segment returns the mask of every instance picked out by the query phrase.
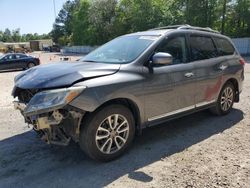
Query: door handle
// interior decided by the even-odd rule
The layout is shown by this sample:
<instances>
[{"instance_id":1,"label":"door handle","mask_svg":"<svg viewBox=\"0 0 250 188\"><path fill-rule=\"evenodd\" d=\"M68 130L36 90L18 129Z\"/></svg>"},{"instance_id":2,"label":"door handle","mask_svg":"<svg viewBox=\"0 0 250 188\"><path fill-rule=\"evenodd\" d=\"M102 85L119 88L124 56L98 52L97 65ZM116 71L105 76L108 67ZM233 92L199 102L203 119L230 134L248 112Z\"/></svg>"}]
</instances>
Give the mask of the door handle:
<instances>
[{"instance_id":1,"label":"door handle","mask_svg":"<svg viewBox=\"0 0 250 188\"><path fill-rule=\"evenodd\" d=\"M228 66L228 65L223 65L219 66L219 68L220 70L224 70L229 67Z\"/></svg>"},{"instance_id":2,"label":"door handle","mask_svg":"<svg viewBox=\"0 0 250 188\"><path fill-rule=\"evenodd\" d=\"M185 77L189 78L195 75L194 74L193 72L187 72L189 73L185 73Z\"/></svg>"}]
</instances>

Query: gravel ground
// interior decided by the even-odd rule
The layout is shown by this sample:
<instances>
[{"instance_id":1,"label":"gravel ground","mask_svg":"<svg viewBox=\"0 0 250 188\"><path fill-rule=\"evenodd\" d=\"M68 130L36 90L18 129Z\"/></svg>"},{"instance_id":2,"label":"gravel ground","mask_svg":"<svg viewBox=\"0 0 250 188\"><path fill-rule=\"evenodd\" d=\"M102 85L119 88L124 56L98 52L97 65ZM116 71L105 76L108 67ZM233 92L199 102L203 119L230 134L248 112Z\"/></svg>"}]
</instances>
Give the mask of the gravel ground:
<instances>
[{"instance_id":1,"label":"gravel ground","mask_svg":"<svg viewBox=\"0 0 250 188\"><path fill-rule=\"evenodd\" d=\"M246 67L244 88L240 103L235 104L233 111L228 116L218 117L212 116L206 111L201 112L172 121L165 124L144 130L142 136L136 138L133 146L130 151L118 160L108 163L98 163L89 159L82 153L77 145L72 143L69 147L63 147L47 145L38 139L33 131L24 123L21 115L13 109L12 104L11 90L13 86L13 78L20 72L8 72L0 73L0 127L0 187L6 188L11 187L98 187L171 187L175 188L180 187L240 187L245 188L250 187L250 63ZM44 63L51 54L41 54ZM56 58L60 58L53 54Z\"/></svg>"}]
</instances>

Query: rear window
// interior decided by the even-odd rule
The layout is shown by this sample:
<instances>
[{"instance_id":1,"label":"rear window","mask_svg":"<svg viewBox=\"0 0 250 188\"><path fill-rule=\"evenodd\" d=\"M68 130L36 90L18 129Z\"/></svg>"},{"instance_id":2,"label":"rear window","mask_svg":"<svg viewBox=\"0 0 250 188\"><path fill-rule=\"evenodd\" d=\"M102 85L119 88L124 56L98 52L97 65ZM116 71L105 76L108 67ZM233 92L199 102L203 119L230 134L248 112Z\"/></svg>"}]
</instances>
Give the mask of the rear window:
<instances>
[{"instance_id":1,"label":"rear window","mask_svg":"<svg viewBox=\"0 0 250 188\"><path fill-rule=\"evenodd\" d=\"M209 59L212 58L217 57L217 51L214 44L212 39L209 37L203 36L199 36L191 35L190 38L190 43L192 58L194 61L199 60Z\"/></svg>"},{"instance_id":2,"label":"rear window","mask_svg":"<svg viewBox=\"0 0 250 188\"><path fill-rule=\"evenodd\" d=\"M231 43L226 39L220 38L215 38L217 49L220 57L221 56L230 55L234 54L235 50Z\"/></svg>"}]
</instances>

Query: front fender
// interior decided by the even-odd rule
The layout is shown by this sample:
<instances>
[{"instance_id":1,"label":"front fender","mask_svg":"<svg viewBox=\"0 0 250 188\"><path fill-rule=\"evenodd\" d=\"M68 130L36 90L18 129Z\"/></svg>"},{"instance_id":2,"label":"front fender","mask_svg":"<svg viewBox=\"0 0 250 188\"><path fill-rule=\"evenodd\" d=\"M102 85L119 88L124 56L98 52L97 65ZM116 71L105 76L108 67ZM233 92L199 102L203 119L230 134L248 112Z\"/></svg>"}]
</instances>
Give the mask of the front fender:
<instances>
[{"instance_id":1,"label":"front fender","mask_svg":"<svg viewBox=\"0 0 250 188\"><path fill-rule=\"evenodd\" d=\"M85 81L82 84L87 86L86 90L84 90L80 96L73 100L70 104L71 105L85 111L92 112L94 111L105 103L112 100L119 99L127 99L133 102L137 107L139 111L141 121L145 120L144 119L144 97L142 77L137 74L123 74L119 73L121 74L116 74L93 79Z\"/></svg>"}]
</instances>

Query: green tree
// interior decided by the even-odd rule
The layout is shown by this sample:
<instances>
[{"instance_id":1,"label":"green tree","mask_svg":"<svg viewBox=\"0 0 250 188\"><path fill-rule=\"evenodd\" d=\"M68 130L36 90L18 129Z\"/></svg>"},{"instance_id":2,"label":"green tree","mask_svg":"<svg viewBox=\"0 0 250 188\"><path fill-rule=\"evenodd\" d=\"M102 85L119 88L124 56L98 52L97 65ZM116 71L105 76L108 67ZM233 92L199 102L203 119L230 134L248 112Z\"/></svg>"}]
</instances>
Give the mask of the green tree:
<instances>
[{"instance_id":1,"label":"green tree","mask_svg":"<svg viewBox=\"0 0 250 188\"><path fill-rule=\"evenodd\" d=\"M0 31L0 41L5 42L29 42L31 40L48 39L51 37L47 34L38 35L37 33L33 34L29 33L30 34L25 34L21 35L20 32L20 28L12 30L12 33L7 27L4 32L2 31Z\"/></svg>"},{"instance_id":2,"label":"green tree","mask_svg":"<svg viewBox=\"0 0 250 188\"><path fill-rule=\"evenodd\" d=\"M104 43L117 36L128 33L140 31L167 25L186 24L203 27L210 27L232 37L241 37L250 36L250 0L166 0L83 0L73 0L65 3L56 20L52 30L51 35L55 42L58 42L64 45L69 43L76 45L99 45ZM6 37L7 35L2 34Z\"/></svg>"},{"instance_id":3,"label":"green tree","mask_svg":"<svg viewBox=\"0 0 250 188\"><path fill-rule=\"evenodd\" d=\"M84 45L82 44L89 45L94 45L96 41L95 40L93 36L93 32L90 27L89 16L89 12L90 2L87 0L81 0L80 3L79 8L74 12L73 17L72 31L71 40L74 45Z\"/></svg>"},{"instance_id":4,"label":"green tree","mask_svg":"<svg viewBox=\"0 0 250 188\"><path fill-rule=\"evenodd\" d=\"M11 31L10 31L7 27L3 33L2 41L5 42L13 42Z\"/></svg>"},{"instance_id":5,"label":"green tree","mask_svg":"<svg viewBox=\"0 0 250 188\"><path fill-rule=\"evenodd\" d=\"M187 24L203 27L213 27L214 23L215 22L217 17L216 16L215 11L216 13L216 8L218 5L218 0L199 0L201 1L193 0L184 0L183 3L184 15L185 19L184 19Z\"/></svg>"},{"instance_id":6,"label":"green tree","mask_svg":"<svg viewBox=\"0 0 250 188\"><path fill-rule=\"evenodd\" d=\"M93 37L92 37L95 41L96 44L102 44L107 41L114 37L114 22L116 18L116 11L117 1L115 0L93 0L89 8L89 17L90 29L93 33Z\"/></svg>"},{"instance_id":7,"label":"green tree","mask_svg":"<svg viewBox=\"0 0 250 188\"><path fill-rule=\"evenodd\" d=\"M72 1L68 0L69 1L66 1L61 10L60 10L58 15L53 26L53 28L50 34L55 43L59 43L66 40L62 40L63 38L68 40L65 41L68 41L72 33L73 21L73 17L74 13L79 6L80 2L81 1L77 0ZM62 44L60 45L64 45L66 44Z\"/></svg>"},{"instance_id":8,"label":"green tree","mask_svg":"<svg viewBox=\"0 0 250 188\"><path fill-rule=\"evenodd\" d=\"M65 33L64 27L58 24L53 24L53 28L51 32L50 33L50 34L52 38L55 43L59 43L59 38L67 35Z\"/></svg>"},{"instance_id":9,"label":"green tree","mask_svg":"<svg viewBox=\"0 0 250 188\"><path fill-rule=\"evenodd\" d=\"M12 40L15 42L20 42L21 41L20 28L13 30L12 33Z\"/></svg>"},{"instance_id":10,"label":"green tree","mask_svg":"<svg viewBox=\"0 0 250 188\"><path fill-rule=\"evenodd\" d=\"M227 24L235 27L228 27L228 34L235 37L239 36L246 37L250 35L250 0L237 0L235 4L233 5L230 17L233 18L228 21L229 23Z\"/></svg>"},{"instance_id":11,"label":"green tree","mask_svg":"<svg viewBox=\"0 0 250 188\"><path fill-rule=\"evenodd\" d=\"M164 23L168 21L164 19L164 1L158 0L121 0L119 4L118 10L119 12L118 19L120 23L119 23L122 28L124 33L127 32L132 32L145 30L158 26L164 25Z\"/></svg>"}]
</instances>

